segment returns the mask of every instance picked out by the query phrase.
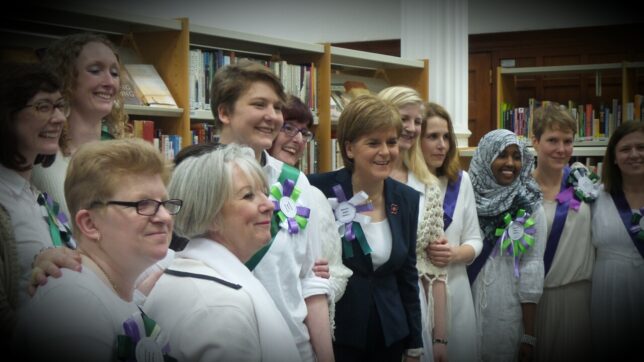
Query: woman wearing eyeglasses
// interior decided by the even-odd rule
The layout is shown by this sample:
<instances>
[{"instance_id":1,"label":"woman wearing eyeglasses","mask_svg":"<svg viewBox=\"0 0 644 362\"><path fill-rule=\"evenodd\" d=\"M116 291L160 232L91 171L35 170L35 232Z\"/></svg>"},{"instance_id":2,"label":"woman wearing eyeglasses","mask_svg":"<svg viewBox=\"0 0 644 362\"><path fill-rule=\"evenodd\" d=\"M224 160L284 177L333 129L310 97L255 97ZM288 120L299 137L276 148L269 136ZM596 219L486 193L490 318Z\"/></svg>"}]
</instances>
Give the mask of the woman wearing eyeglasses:
<instances>
[{"instance_id":1,"label":"woman wearing eyeglasses","mask_svg":"<svg viewBox=\"0 0 644 362\"><path fill-rule=\"evenodd\" d=\"M313 134L310 129L313 124L313 116L308 106L306 105L297 97L290 95L287 98L286 104L282 109L284 123L280 131L274 141L272 146L268 151L270 155L281 161L293 166L297 166L300 161L308 142L313 138Z\"/></svg>"},{"instance_id":2,"label":"woman wearing eyeglasses","mask_svg":"<svg viewBox=\"0 0 644 362\"><path fill-rule=\"evenodd\" d=\"M40 191L31 183L32 172L34 164L41 163L46 167L51 164L58 150L58 141L68 109L67 105L60 92L60 82L52 73L45 70L42 66L31 64L3 64L0 68L0 246L0 317L1 345L8 341L16 322L18 308L25 305L29 298L27 292L33 259L41 249L56 246L55 239L62 246L64 242L57 224L49 216L45 207L39 204ZM67 232L61 224L62 229Z\"/></svg>"},{"instance_id":3,"label":"woman wearing eyeglasses","mask_svg":"<svg viewBox=\"0 0 644 362\"><path fill-rule=\"evenodd\" d=\"M168 198L166 187L170 177L171 167L153 146L141 139L130 139L88 143L80 148L70 162L65 183L66 198L73 216L74 234L82 260L82 272L62 269L62 276L40 287L25 309L21 311L15 340L17 344L16 353L20 359L82 361L141 360L141 356L160 358L168 354L167 333L139 309L133 301L135 282L144 270L165 257L173 228L173 216L181 209L182 201Z\"/></svg>"}]
</instances>

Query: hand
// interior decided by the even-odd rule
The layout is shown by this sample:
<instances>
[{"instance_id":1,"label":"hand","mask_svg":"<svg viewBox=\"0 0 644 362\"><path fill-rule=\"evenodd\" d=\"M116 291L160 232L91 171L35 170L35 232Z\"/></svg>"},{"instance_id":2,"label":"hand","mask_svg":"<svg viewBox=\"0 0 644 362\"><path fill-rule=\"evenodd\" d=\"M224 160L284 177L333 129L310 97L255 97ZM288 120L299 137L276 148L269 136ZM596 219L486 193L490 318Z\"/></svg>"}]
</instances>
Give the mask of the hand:
<instances>
[{"instance_id":1,"label":"hand","mask_svg":"<svg viewBox=\"0 0 644 362\"><path fill-rule=\"evenodd\" d=\"M433 358L434 362L446 362L448 361L447 354L447 345L440 343L435 343L432 345L433 349Z\"/></svg>"},{"instance_id":2,"label":"hand","mask_svg":"<svg viewBox=\"0 0 644 362\"><path fill-rule=\"evenodd\" d=\"M453 259L454 255L451 245L449 245L447 238L443 236L431 243L426 247L426 252L428 258L432 264L438 267L444 267L448 266Z\"/></svg>"},{"instance_id":3,"label":"hand","mask_svg":"<svg viewBox=\"0 0 644 362\"><path fill-rule=\"evenodd\" d=\"M314 265L313 270L314 274L318 277L328 279L330 278L330 273L327 259L322 258L317 260L316 261Z\"/></svg>"},{"instance_id":4,"label":"hand","mask_svg":"<svg viewBox=\"0 0 644 362\"><path fill-rule=\"evenodd\" d=\"M531 362L533 359L533 353L534 347L529 344L525 343L521 343L520 346L518 360L520 362Z\"/></svg>"},{"instance_id":5,"label":"hand","mask_svg":"<svg viewBox=\"0 0 644 362\"><path fill-rule=\"evenodd\" d=\"M46 285L47 277L50 276L57 278L62 275L61 268L69 269L80 272L82 268L81 263L81 257L79 252L74 250L63 247L57 248L50 248L43 250L35 257L28 290L30 296L34 295L38 286Z\"/></svg>"}]
</instances>

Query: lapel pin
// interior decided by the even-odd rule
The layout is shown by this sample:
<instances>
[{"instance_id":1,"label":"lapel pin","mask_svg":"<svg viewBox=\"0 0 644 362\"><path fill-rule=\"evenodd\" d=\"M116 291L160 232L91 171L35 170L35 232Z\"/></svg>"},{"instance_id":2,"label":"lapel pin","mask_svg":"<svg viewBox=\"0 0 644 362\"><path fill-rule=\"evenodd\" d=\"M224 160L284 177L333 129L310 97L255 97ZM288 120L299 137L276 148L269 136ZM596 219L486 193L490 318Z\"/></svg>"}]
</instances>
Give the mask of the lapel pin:
<instances>
[{"instance_id":1,"label":"lapel pin","mask_svg":"<svg viewBox=\"0 0 644 362\"><path fill-rule=\"evenodd\" d=\"M397 215L397 214L399 207L397 204L392 203L390 206L390 213L393 215Z\"/></svg>"}]
</instances>

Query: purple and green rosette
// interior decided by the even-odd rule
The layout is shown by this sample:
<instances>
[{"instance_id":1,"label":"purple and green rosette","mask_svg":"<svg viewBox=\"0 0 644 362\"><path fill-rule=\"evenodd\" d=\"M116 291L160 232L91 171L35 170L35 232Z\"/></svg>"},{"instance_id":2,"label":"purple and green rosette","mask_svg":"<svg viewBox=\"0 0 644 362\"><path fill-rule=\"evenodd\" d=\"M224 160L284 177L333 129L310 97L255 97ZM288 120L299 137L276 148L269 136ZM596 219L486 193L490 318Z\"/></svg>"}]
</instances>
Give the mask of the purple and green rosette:
<instances>
[{"instance_id":1,"label":"purple and green rosette","mask_svg":"<svg viewBox=\"0 0 644 362\"><path fill-rule=\"evenodd\" d=\"M628 231L633 235L634 235L637 240L644 243L644 208L640 208L639 212L633 212L631 220L631 226Z\"/></svg>"},{"instance_id":2,"label":"purple and green rosette","mask_svg":"<svg viewBox=\"0 0 644 362\"><path fill-rule=\"evenodd\" d=\"M514 272L516 277L519 277L519 264L521 255L526 253L529 248L534 246L535 241L534 236L536 232L534 219L523 209L519 209L513 219L510 213L506 213L503 218L503 227L496 229L495 234L498 238L495 248L495 256L499 253L509 255L514 257Z\"/></svg>"},{"instance_id":3,"label":"purple and green rosette","mask_svg":"<svg viewBox=\"0 0 644 362\"><path fill-rule=\"evenodd\" d=\"M362 229L360 223L366 224L371 222L370 217L361 213L373 210L373 205L368 200L368 195L363 191L356 193L348 201L341 185L334 185L333 190L336 197L328 200L334 212L337 226L342 236L343 246L343 254L348 258L353 257L353 249L350 243L356 239L364 255L370 254L372 250L369 245Z\"/></svg>"},{"instance_id":4,"label":"purple and green rosette","mask_svg":"<svg viewBox=\"0 0 644 362\"><path fill-rule=\"evenodd\" d=\"M581 202L591 203L595 201L599 195L601 188L599 181L599 177L595 174L582 167L570 169L571 170L566 181L568 187L562 191L556 196L556 200L562 203L569 201L569 208L578 211L581 204Z\"/></svg>"},{"instance_id":5,"label":"purple and green rosette","mask_svg":"<svg viewBox=\"0 0 644 362\"><path fill-rule=\"evenodd\" d=\"M295 234L306 228L310 214L310 209L304 206L301 202L300 197L301 191L295 186L295 182L289 179L284 179L281 183L277 182L271 187L269 197L275 206L274 213L279 219L279 226L289 232L289 234Z\"/></svg>"},{"instance_id":6,"label":"purple and green rosette","mask_svg":"<svg viewBox=\"0 0 644 362\"><path fill-rule=\"evenodd\" d=\"M169 336L161 330L161 328L156 322L141 311L134 314L123 322L123 334L117 336L117 359L121 361L126 361L130 362L137 361L172 362L177 360L167 354L170 353Z\"/></svg>"}]
</instances>

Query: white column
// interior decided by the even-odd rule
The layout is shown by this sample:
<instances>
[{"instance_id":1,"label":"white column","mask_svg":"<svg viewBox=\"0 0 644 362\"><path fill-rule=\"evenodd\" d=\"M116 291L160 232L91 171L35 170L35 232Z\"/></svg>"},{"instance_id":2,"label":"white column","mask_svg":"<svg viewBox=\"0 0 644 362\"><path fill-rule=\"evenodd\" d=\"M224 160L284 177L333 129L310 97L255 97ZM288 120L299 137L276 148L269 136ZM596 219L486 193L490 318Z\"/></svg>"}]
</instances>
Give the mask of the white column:
<instances>
[{"instance_id":1,"label":"white column","mask_svg":"<svg viewBox=\"0 0 644 362\"><path fill-rule=\"evenodd\" d=\"M459 146L467 146L467 138L472 134L468 129L468 0L401 0L401 57L413 59L429 59L430 68L429 73L429 100L445 107L452 117Z\"/></svg>"}]
</instances>

